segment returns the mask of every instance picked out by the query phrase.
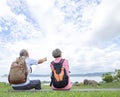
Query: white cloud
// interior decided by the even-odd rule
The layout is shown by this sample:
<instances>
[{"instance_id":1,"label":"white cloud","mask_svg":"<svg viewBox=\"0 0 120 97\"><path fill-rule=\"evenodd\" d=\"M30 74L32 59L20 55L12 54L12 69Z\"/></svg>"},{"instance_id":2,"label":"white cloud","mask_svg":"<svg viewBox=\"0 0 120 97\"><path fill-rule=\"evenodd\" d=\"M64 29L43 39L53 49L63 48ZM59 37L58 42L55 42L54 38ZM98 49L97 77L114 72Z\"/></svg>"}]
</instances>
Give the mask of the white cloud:
<instances>
[{"instance_id":1,"label":"white cloud","mask_svg":"<svg viewBox=\"0 0 120 97\"><path fill-rule=\"evenodd\" d=\"M4 16L9 13L10 15L10 8L7 6L6 1L7 0L0 0L1 4L0 2L0 17L3 16Z\"/></svg>"},{"instance_id":2,"label":"white cloud","mask_svg":"<svg viewBox=\"0 0 120 97\"><path fill-rule=\"evenodd\" d=\"M96 14L94 18L93 16L93 30L94 28L93 32L94 31L93 33L94 37L92 37L94 41L96 40L103 43L104 42L110 41L115 38L119 36L120 36L120 26L119 28L120 22L120 10L119 12L120 6L120 0L112 1L114 0L103 0L101 4L99 5L97 11L96 9Z\"/></svg>"},{"instance_id":3,"label":"white cloud","mask_svg":"<svg viewBox=\"0 0 120 97\"><path fill-rule=\"evenodd\" d=\"M120 58L119 48L120 48L117 43L113 43L111 40L116 37L119 36L119 31L120 29L118 28L120 21L119 14L120 16L119 9L119 0L114 1L110 0L102 1L98 8L90 6L89 7L85 6L85 7L81 14L83 15L82 21L86 21L88 20L92 21L93 24L91 25L92 29L88 26L83 26L85 27L80 26L80 20L75 23L71 20L67 22L64 20L66 14L64 12L54 5L54 0L51 1L47 0L27 0L28 8L31 14L30 14L33 19L39 24L39 28L35 27L34 23L27 21L28 16L24 14L17 14L10 10L10 6L8 6L4 0L2 0L0 11L0 16L4 17L7 21L11 23L11 18L16 20L17 24L13 25L11 28L10 37L14 40L12 41L10 40L6 42L1 41L2 37L0 37L0 50L2 51L0 54L0 64L5 64L4 66L0 65L0 68L7 68L6 72L7 74L10 66L10 62L11 62L19 55L19 51L23 48L28 49L29 52L31 57L37 59L47 56L48 57L48 61L38 66L34 66L33 69L33 73L40 73L44 74L48 71L50 71L49 65L50 63L53 59L51 55L52 50L58 47L59 48L61 49L63 53L63 57L68 59L69 60L70 68L72 73L80 73L108 71L112 71L116 68L120 68L119 64L120 64L119 58ZM78 7L73 4L73 6L68 5L69 6L67 10L69 11L72 7ZM58 1L60 2L60 6L64 5L62 1ZM7 11L7 13L3 12L4 7ZM101 46L100 47L96 45L98 43L99 45L99 41ZM106 45L105 44L109 41L110 41L110 43ZM4 29L1 25L1 31ZM23 37L27 37L27 39L22 39ZM93 14L94 9L95 10L97 11ZM76 12L75 16L80 12ZM65 2L67 2L70 4L69 0ZM1 74L4 71L0 71ZM85 2L82 1L83 5ZM67 14L68 15L73 15L71 14ZM88 9L90 9L89 13ZM86 22L82 22L85 23L86 25ZM95 15L94 17L92 16ZM90 19L93 18L92 20Z\"/></svg>"}]
</instances>

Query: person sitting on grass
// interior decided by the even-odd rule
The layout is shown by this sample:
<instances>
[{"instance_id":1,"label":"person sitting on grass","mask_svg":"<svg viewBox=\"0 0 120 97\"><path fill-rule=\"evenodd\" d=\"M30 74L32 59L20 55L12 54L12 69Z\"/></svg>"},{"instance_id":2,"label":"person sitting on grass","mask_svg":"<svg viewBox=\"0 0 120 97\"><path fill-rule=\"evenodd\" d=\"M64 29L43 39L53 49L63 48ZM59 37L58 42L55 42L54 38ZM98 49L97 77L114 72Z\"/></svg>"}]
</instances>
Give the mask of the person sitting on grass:
<instances>
[{"instance_id":1,"label":"person sitting on grass","mask_svg":"<svg viewBox=\"0 0 120 97\"><path fill-rule=\"evenodd\" d=\"M24 57L25 58L26 66L27 64L27 69L28 73L26 82L18 84L12 84L12 88L15 90L28 90L32 89L39 90L41 89L41 84L40 80L30 80L29 77L29 72L31 68L32 65L35 65L40 64L48 60L47 59L46 57L42 59L37 60L30 58L29 59L29 54L27 50L26 49L22 49L20 52L20 57Z\"/></svg>"},{"instance_id":2,"label":"person sitting on grass","mask_svg":"<svg viewBox=\"0 0 120 97\"><path fill-rule=\"evenodd\" d=\"M51 81L50 85L53 90L70 90L72 86L72 84L70 80L69 67L69 65L68 60L62 58L62 54L61 50L57 48L58 49L53 50L52 55L55 59L56 60L52 61L50 65L52 73L51 77Z\"/></svg>"}]
</instances>

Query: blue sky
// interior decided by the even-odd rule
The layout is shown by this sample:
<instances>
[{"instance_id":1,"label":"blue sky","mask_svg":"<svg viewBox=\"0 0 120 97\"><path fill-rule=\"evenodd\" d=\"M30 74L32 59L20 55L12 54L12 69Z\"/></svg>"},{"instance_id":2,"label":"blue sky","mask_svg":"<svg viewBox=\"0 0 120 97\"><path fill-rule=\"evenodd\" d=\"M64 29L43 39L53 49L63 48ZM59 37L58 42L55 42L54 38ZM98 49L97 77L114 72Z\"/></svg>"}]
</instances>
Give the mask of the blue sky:
<instances>
[{"instance_id":1,"label":"blue sky","mask_svg":"<svg viewBox=\"0 0 120 97\"><path fill-rule=\"evenodd\" d=\"M24 48L28 50L30 54L30 57L37 59L47 57L48 61L44 63L37 66L33 66L33 73L38 74L50 74L50 66L49 68L50 63L53 59L51 53L55 48L60 48L63 53L63 58L68 59L71 73L81 73L104 72L113 71L120 68L120 51L119 53L120 45L120 10L119 12L120 6L120 0L62 0L7 0L0 0L0 58L0 75L8 74L10 68L11 62L15 60L15 58L19 56L19 51Z\"/></svg>"}]
</instances>

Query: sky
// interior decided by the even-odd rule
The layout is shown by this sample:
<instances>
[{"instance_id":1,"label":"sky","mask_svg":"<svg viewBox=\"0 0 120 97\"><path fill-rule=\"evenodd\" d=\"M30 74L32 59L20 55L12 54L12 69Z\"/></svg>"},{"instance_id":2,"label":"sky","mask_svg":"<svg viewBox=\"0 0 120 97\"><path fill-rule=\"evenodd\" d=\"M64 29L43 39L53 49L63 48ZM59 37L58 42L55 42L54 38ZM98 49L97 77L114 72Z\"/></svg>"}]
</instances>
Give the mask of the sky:
<instances>
[{"instance_id":1,"label":"sky","mask_svg":"<svg viewBox=\"0 0 120 97\"><path fill-rule=\"evenodd\" d=\"M0 75L8 74L11 64L19 55L20 49L26 49L29 51L30 57L37 60L46 56L48 60L42 64L37 65L32 67L34 74L50 74L50 62L54 59L51 54L54 49L58 48L62 50L62 57L68 60L71 74L76 74L74 73L80 74L98 72L110 72L116 69L120 69L120 26L120 0L0 0Z\"/></svg>"}]
</instances>

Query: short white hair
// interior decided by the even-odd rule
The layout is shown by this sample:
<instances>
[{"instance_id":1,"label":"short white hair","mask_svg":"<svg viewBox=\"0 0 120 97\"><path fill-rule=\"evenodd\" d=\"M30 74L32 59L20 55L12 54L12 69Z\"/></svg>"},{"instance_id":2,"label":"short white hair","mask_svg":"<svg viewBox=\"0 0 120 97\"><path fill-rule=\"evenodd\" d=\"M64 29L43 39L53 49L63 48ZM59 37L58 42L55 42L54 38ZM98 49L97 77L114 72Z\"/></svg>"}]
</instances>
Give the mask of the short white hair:
<instances>
[{"instance_id":1,"label":"short white hair","mask_svg":"<svg viewBox=\"0 0 120 97\"><path fill-rule=\"evenodd\" d=\"M52 55L55 59L56 58L61 57L61 53L62 53L60 49L56 48L58 49L53 50Z\"/></svg>"}]
</instances>

